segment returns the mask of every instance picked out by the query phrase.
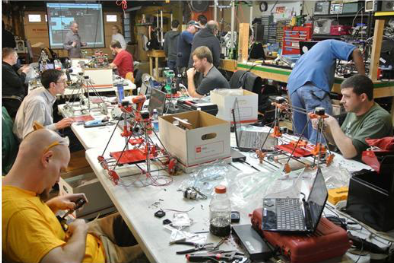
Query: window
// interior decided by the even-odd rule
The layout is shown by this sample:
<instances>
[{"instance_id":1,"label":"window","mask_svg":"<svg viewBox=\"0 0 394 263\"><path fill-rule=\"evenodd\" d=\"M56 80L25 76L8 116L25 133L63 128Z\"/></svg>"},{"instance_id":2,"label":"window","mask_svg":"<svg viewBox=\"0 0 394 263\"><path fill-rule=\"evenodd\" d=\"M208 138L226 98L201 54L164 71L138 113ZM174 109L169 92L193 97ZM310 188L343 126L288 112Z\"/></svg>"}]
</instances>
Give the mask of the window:
<instances>
[{"instance_id":1,"label":"window","mask_svg":"<svg viewBox=\"0 0 394 263\"><path fill-rule=\"evenodd\" d=\"M28 17L28 21L33 23L36 22L41 22L41 15L39 14L29 14Z\"/></svg>"},{"instance_id":2,"label":"window","mask_svg":"<svg viewBox=\"0 0 394 263\"><path fill-rule=\"evenodd\" d=\"M117 22L117 15L106 15L106 22Z\"/></svg>"}]
</instances>

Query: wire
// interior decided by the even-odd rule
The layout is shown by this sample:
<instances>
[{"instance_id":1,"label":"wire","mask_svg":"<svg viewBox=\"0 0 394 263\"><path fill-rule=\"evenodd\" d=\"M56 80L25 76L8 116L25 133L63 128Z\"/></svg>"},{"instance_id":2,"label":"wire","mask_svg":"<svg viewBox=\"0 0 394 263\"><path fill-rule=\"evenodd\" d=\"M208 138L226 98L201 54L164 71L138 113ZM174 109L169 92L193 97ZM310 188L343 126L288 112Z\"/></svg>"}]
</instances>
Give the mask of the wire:
<instances>
[{"instance_id":1,"label":"wire","mask_svg":"<svg viewBox=\"0 0 394 263\"><path fill-rule=\"evenodd\" d=\"M124 12L127 8L127 0L116 0L116 4L117 6L121 6Z\"/></svg>"},{"instance_id":2,"label":"wire","mask_svg":"<svg viewBox=\"0 0 394 263\"><path fill-rule=\"evenodd\" d=\"M191 209L187 210L183 210L169 209L163 209L161 210L168 211L169 211L181 213L187 213L193 210L194 208L193 206Z\"/></svg>"}]
</instances>

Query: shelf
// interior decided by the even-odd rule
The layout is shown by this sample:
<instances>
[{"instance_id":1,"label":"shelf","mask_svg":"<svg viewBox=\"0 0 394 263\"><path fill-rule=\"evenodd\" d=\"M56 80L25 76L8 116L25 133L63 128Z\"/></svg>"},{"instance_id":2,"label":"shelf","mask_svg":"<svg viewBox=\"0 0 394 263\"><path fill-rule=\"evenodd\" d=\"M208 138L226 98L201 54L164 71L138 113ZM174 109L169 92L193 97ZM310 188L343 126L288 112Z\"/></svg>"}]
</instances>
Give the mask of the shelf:
<instances>
[{"instance_id":1,"label":"shelf","mask_svg":"<svg viewBox=\"0 0 394 263\"><path fill-rule=\"evenodd\" d=\"M314 17L325 18L354 18L356 15L356 13L351 13L353 14L333 14L319 15L316 14L312 16ZM360 17L368 18L368 14L362 13L364 14L359 13L357 16L357 18L362 18Z\"/></svg>"},{"instance_id":2,"label":"shelf","mask_svg":"<svg viewBox=\"0 0 394 263\"><path fill-rule=\"evenodd\" d=\"M313 34L312 37L312 39L341 39L342 36L341 35L337 35L321 34L317 34L319 35Z\"/></svg>"},{"instance_id":3,"label":"shelf","mask_svg":"<svg viewBox=\"0 0 394 263\"><path fill-rule=\"evenodd\" d=\"M375 17L377 16L381 17L379 16L394 16L394 12L375 12Z\"/></svg>"}]
</instances>

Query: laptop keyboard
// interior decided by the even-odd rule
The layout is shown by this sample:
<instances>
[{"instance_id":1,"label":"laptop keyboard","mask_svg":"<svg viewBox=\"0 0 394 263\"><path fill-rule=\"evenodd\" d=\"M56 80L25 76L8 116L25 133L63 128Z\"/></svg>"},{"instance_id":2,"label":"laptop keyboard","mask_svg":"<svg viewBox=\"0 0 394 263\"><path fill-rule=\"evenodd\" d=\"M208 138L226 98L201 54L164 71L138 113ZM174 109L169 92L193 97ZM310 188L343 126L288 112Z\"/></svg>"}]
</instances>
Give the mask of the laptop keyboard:
<instances>
[{"instance_id":1,"label":"laptop keyboard","mask_svg":"<svg viewBox=\"0 0 394 263\"><path fill-rule=\"evenodd\" d=\"M276 200L277 227L278 230L292 230L290 231L299 230L305 230L304 215L300 204L299 199L291 198L281 198Z\"/></svg>"}]
</instances>

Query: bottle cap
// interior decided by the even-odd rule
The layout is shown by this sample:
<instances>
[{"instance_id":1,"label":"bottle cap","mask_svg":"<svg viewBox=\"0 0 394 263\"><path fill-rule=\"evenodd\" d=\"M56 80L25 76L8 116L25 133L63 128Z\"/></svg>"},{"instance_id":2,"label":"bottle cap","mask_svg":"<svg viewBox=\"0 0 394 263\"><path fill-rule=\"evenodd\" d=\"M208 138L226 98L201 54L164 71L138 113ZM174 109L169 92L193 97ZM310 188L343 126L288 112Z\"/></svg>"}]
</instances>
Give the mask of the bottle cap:
<instances>
[{"instance_id":1,"label":"bottle cap","mask_svg":"<svg viewBox=\"0 0 394 263\"><path fill-rule=\"evenodd\" d=\"M216 186L215 189L215 193L222 194L226 193L226 186L220 185L218 186Z\"/></svg>"}]
</instances>

